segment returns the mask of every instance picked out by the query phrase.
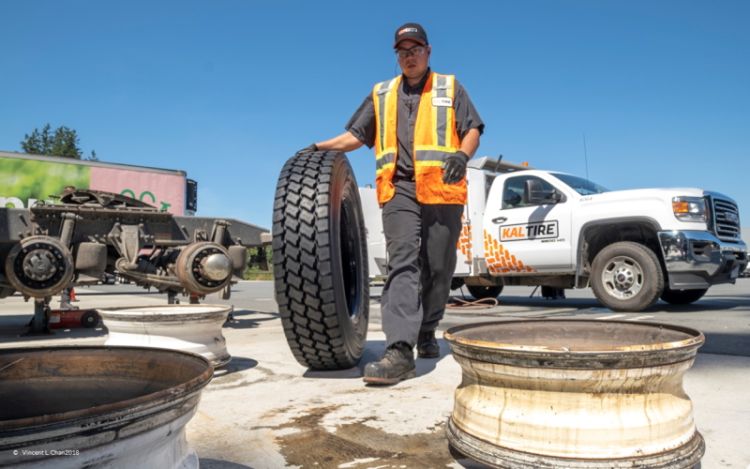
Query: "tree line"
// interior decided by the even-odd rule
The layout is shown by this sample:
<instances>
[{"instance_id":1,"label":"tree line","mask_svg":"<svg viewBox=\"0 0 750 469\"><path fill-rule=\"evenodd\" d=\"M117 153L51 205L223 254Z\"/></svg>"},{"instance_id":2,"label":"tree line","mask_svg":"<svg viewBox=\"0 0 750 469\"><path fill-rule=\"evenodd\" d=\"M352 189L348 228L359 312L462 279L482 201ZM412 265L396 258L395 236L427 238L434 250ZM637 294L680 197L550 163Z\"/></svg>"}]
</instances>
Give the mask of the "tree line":
<instances>
[{"instance_id":1,"label":"tree line","mask_svg":"<svg viewBox=\"0 0 750 469\"><path fill-rule=\"evenodd\" d=\"M53 130L48 122L40 131L37 127L29 134L25 134L24 138L20 143L22 150L26 153L88 160L99 161L95 151L93 149L88 156L84 158L84 153L79 144L79 138L76 130L70 128L65 126L61 126Z\"/></svg>"}]
</instances>

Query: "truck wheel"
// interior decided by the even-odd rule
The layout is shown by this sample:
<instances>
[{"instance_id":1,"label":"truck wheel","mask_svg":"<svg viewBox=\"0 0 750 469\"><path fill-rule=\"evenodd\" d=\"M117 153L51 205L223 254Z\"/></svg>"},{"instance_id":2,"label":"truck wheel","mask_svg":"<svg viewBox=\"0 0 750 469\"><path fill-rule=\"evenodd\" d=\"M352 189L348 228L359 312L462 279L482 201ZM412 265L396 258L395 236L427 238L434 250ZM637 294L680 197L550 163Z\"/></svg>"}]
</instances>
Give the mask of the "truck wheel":
<instances>
[{"instance_id":1,"label":"truck wheel","mask_svg":"<svg viewBox=\"0 0 750 469\"><path fill-rule=\"evenodd\" d=\"M451 281L451 285L450 286L451 290L457 290L464 286L464 279L460 277L453 277Z\"/></svg>"},{"instance_id":2,"label":"truck wheel","mask_svg":"<svg viewBox=\"0 0 750 469\"><path fill-rule=\"evenodd\" d=\"M684 305L692 303L702 298L708 289L675 290L665 288L661 295L661 299L666 302L675 305Z\"/></svg>"},{"instance_id":3,"label":"truck wheel","mask_svg":"<svg viewBox=\"0 0 750 469\"><path fill-rule=\"evenodd\" d=\"M86 328L93 328L97 326L100 322L100 317L95 310L89 310L84 313L81 317L81 325Z\"/></svg>"},{"instance_id":4,"label":"truck wheel","mask_svg":"<svg viewBox=\"0 0 750 469\"><path fill-rule=\"evenodd\" d=\"M615 311L640 311L649 307L657 301L664 288L664 279L659 261L654 252L642 244L624 241L615 243L604 248L596 255L592 267L592 277L591 282L593 291L598 300L605 306Z\"/></svg>"},{"instance_id":5,"label":"truck wheel","mask_svg":"<svg viewBox=\"0 0 750 469\"><path fill-rule=\"evenodd\" d=\"M275 196L273 220L273 257L276 297L286 338L293 354L299 363L310 368L325 370L349 368L357 364L363 354L368 324L369 308L369 293L365 228L357 184L349 162L343 152L302 152L286 162L279 177Z\"/></svg>"},{"instance_id":6,"label":"truck wheel","mask_svg":"<svg viewBox=\"0 0 750 469\"><path fill-rule=\"evenodd\" d=\"M496 298L500 295L503 289L503 286L489 286L467 285L467 289L472 296L477 299Z\"/></svg>"}]
</instances>

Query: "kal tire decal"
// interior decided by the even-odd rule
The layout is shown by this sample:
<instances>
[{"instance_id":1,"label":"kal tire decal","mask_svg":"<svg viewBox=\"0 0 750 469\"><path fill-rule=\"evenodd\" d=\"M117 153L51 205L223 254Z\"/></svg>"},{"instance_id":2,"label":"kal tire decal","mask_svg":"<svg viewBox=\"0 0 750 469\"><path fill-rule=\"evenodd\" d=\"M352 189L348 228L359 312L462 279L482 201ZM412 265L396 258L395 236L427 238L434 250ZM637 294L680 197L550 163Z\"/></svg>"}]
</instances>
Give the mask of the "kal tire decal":
<instances>
[{"instance_id":1,"label":"kal tire decal","mask_svg":"<svg viewBox=\"0 0 750 469\"><path fill-rule=\"evenodd\" d=\"M553 239L559 237L558 220L551 220L549 221L537 222L524 224L504 225L500 227L500 240L504 242L509 241L547 239Z\"/></svg>"}]
</instances>

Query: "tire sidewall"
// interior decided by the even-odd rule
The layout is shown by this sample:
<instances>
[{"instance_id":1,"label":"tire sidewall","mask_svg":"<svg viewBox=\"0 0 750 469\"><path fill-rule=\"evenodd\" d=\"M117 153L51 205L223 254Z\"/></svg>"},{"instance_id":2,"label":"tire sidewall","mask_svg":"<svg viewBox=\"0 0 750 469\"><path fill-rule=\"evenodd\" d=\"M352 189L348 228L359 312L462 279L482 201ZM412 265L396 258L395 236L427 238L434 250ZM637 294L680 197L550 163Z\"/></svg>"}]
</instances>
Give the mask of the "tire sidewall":
<instances>
[{"instance_id":1,"label":"tire sidewall","mask_svg":"<svg viewBox=\"0 0 750 469\"><path fill-rule=\"evenodd\" d=\"M363 217L357 184L351 166L343 153L335 157L332 174L329 203L329 233L331 233L331 254L336 308L347 352L352 357L358 357L362 355L366 339L369 311L369 303L366 241ZM357 288L359 293L358 300L350 314L345 288L342 247L342 232L341 221L344 204L353 204L349 213L357 219L349 222L348 230L358 230L356 235L360 241L356 247L354 254L357 260Z\"/></svg>"}]
</instances>

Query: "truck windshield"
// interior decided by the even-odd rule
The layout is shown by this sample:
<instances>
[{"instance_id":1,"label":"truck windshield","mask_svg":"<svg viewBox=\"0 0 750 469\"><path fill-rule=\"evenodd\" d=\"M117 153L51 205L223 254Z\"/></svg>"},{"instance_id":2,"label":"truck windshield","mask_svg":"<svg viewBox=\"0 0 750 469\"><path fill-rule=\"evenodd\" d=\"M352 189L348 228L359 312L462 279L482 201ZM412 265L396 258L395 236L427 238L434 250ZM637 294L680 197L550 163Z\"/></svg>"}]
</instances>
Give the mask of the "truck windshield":
<instances>
[{"instance_id":1,"label":"truck windshield","mask_svg":"<svg viewBox=\"0 0 750 469\"><path fill-rule=\"evenodd\" d=\"M586 195L603 193L609 191L608 189L595 183L583 178L566 174L556 173L552 173L552 175L559 179L572 188L581 195Z\"/></svg>"}]
</instances>

